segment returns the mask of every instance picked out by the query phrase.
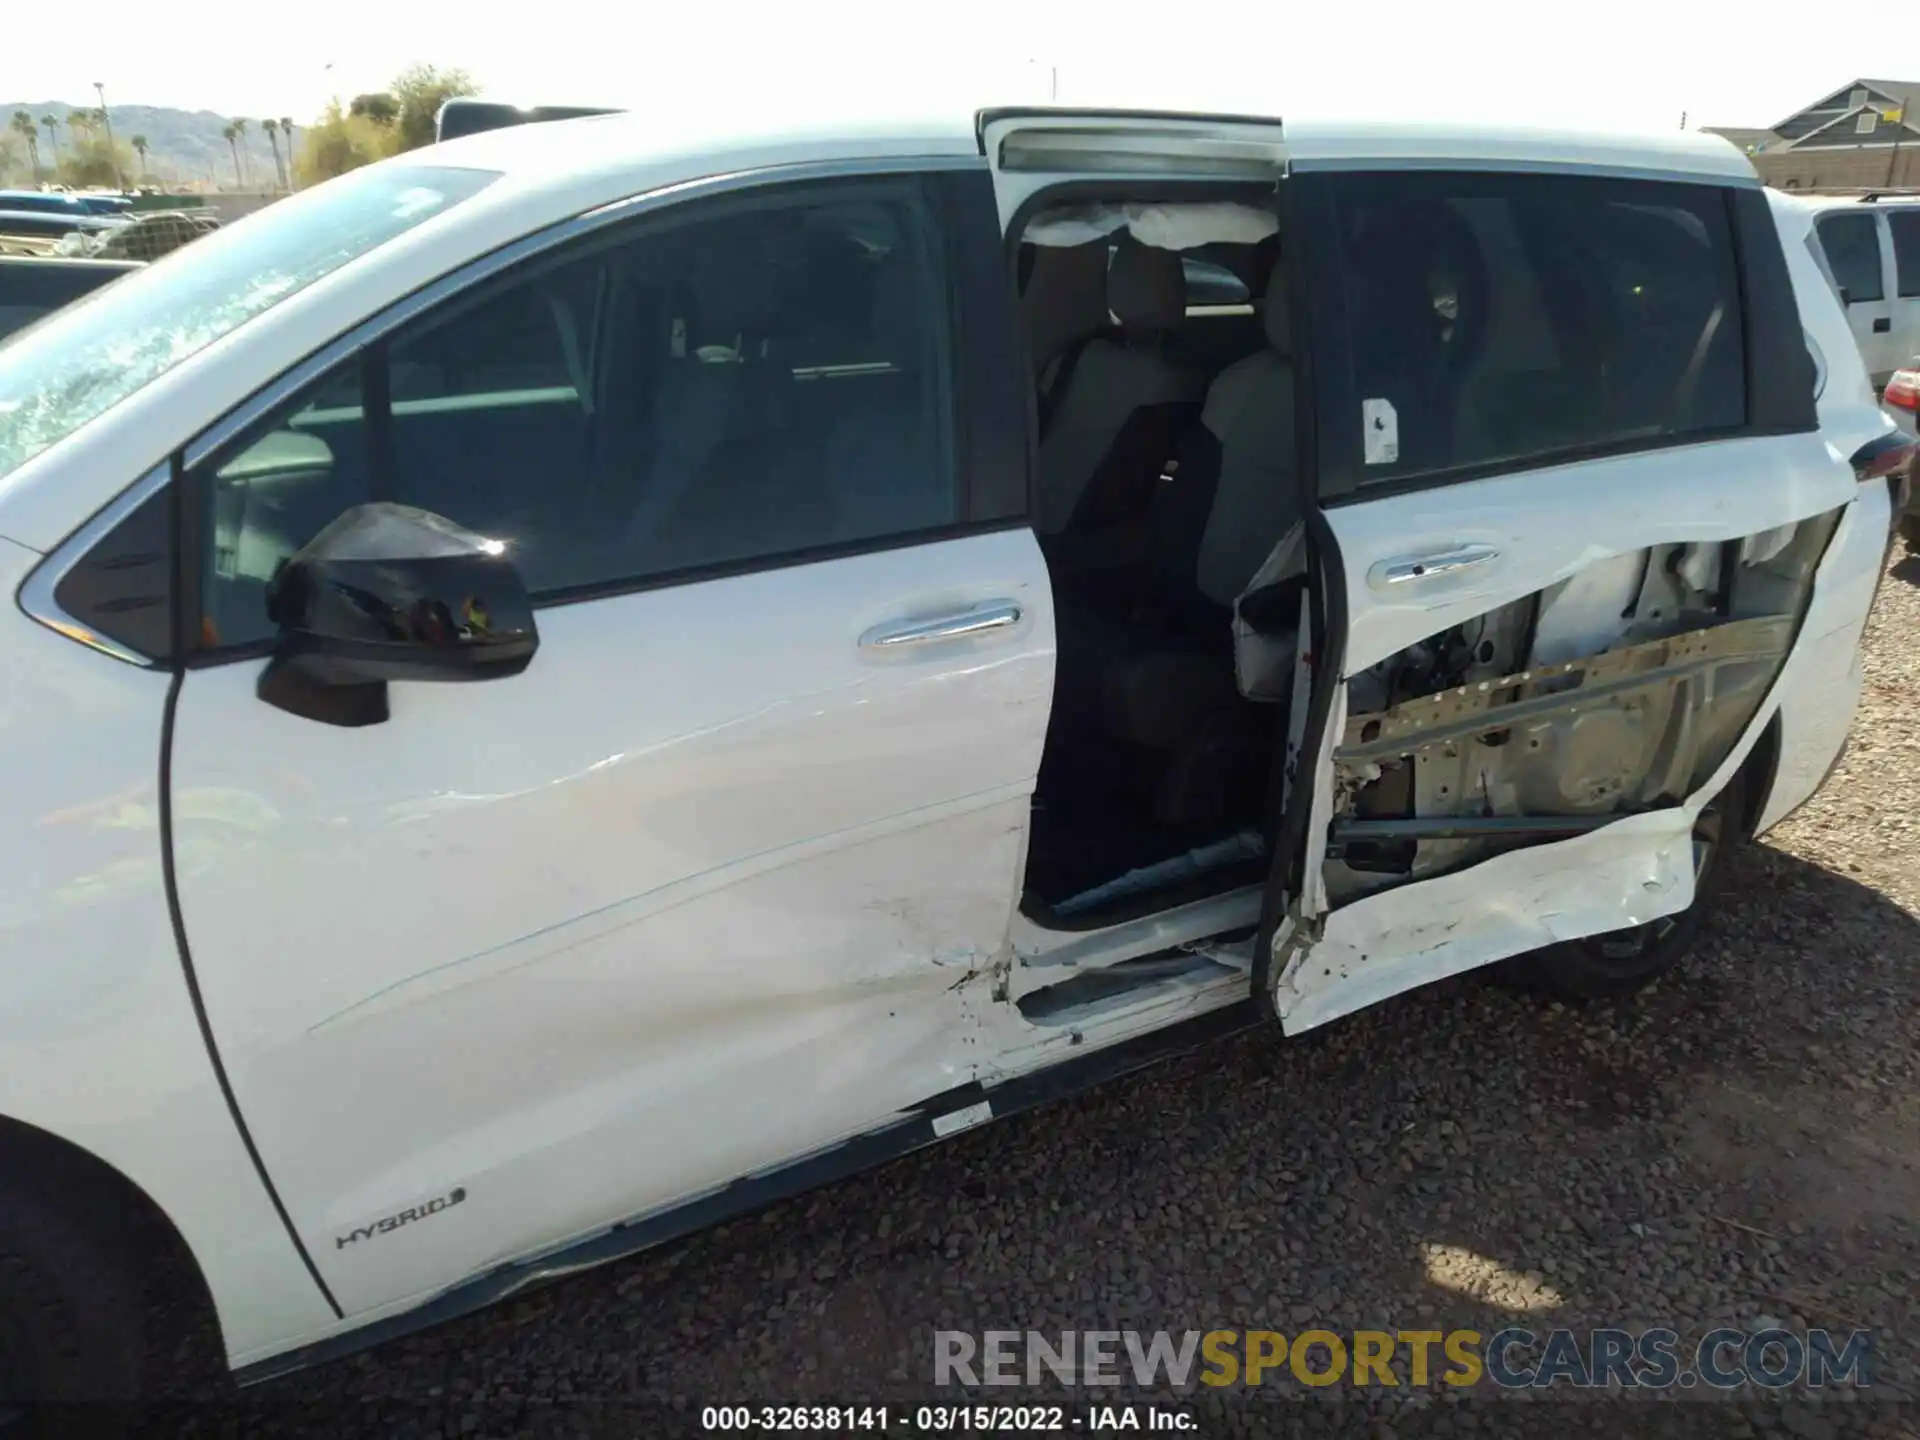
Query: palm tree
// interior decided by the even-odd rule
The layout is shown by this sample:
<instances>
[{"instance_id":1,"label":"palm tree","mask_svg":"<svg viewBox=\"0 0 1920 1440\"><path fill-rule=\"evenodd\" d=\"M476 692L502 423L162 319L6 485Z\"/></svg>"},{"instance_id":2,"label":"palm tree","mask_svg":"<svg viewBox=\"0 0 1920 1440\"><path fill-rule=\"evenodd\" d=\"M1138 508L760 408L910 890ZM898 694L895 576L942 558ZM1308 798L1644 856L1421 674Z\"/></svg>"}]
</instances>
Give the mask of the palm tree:
<instances>
[{"instance_id":1,"label":"palm tree","mask_svg":"<svg viewBox=\"0 0 1920 1440\"><path fill-rule=\"evenodd\" d=\"M94 119L92 111L74 110L68 113L65 122L70 138L76 134L86 135L94 129Z\"/></svg>"},{"instance_id":2,"label":"palm tree","mask_svg":"<svg viewBox=\"0 0 1920 1440\"><path fill-rule=\"evenodd\" d=\"M292 193L297 177L295 173L293 148L295 136L295 127L290 117L282 116L279 121L282 134L286 143L286 177L288 193Z\"/></svg>"},{"instance_id":3,"label":"palm tree","mask_svg":"<svg viewBox=\"0 0 1920 1440\"><path fill-rule=\"evenodd\" d=\"M131 147L140 159L142 180L146 179L148 175L148 168L147 157L150 145L147 137L142 134L135 134L129 142Z\"/></svg>"},{"instance_id":4,"label":"palm tree","mask_svg":"<svg viewBox=\"0 0 1920 1440\"><path fill-rule=\"evenodd\" d=\"M247 151L245 138L249 122L246 118L235 117L232 122L238 143L239 151L243 161L247 161L247 179L241 183L245 184L250 183L250 158Z\"/></svg>"},{"instance_id":5,"label":"palm tree","mask_svg":"<svg viewBox=\"0 0 1920 1440\"><path fill-rule=\"evenodd\" d=\"M54 168L58 169L59 159L57 129L62 122L56 117L50 113L41 117L39 123L48 133Z\"/></svg>"},{"instance_id":6,"label":"palm tree","mask_svg":"<svg viewBox=\"0 0 1920 1440\"><path fill-rule=\"evenodd\" d=\"M286 173L282 164L278 141L280 126L278 120L271 116L262 120L262 128L268 138L273 157L279 184L282 189L286 189Z\"/></svg>"},{"instance_id":7,"label":"palm tree","mask_svg":"<svg viewBox=\"0 0 1920 1440\"><path fill-rule=\"evenodd\" d=\"M27 150L35 186L40 183L40 165L38 151L38 128L29 111L23 109L13 112L9 124L10 130L21 136Z\"/></svg>"},{"instance_id":8,"label":"palm tree","mask_svg":"<svg viewBox=\"0 0 1920 1440\"><path fill-rule=\"evenodd\" d=\"M236 123L230 122L222 129L222 137L228 141L233 158L236 177L236 188L242 188L244 184L242 177L238 140L239 132Z\"/></svg>"}]
</instances>

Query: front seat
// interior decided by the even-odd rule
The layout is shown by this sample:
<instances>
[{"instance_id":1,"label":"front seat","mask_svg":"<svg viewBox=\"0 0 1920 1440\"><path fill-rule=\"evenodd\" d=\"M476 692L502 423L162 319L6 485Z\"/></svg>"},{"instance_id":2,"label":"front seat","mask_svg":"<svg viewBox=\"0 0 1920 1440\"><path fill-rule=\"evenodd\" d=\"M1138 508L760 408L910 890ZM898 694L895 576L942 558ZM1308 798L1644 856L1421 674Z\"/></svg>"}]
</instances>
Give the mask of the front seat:
<instances>
[{"instance_id":1,"label":"front seat","mask_svg":"<svg viewBox=\"0 0 1920 1440\"><path fill-rule=\"evenodd\" d=\"M1104 239L1075 246L1030 246L1031 265L1020 293L1022 323L1036 381L1044 388L1065 355L1108 325L1107 276L1109 246Z\"/></svg>"},{"instance_id":2,"label":"front seat","mask_svg":"<svg viewBox=\"0 0 1920 1440\"><path fill-rule=\"evenodd\" d=\"M1203 599L1229 611L1280 540L1302 516L1298 470L1295 381L1289 303L1283 270L1276 264L1261 307L1265 347L1222 370L1209 387L1201 417L1204 442L1217 447L1218 459L1213 491L1196 539L1193 582Z\"/></svg>"},{"instance_id":3,"label":"front seat","mask_svg":"<svg viewBox=\"0 0 1920 1440\"><path fill-rule=\"evenodd\" d=\"M1179 254L1122 238L1107 273L1107 305L1119 325L1117 338L1095 337L1064 353L1042 394L1034 528L1043 536L1060 534L1074 519L1096 475L1107 465L1118 441L1140 412L1198 402L1205 391L1205 372L1166 353L1165 339L1185 318L1185 278ZM1143 452L1139 463L1155 472L1167 456Z\"/></svg>"}]
</instances>

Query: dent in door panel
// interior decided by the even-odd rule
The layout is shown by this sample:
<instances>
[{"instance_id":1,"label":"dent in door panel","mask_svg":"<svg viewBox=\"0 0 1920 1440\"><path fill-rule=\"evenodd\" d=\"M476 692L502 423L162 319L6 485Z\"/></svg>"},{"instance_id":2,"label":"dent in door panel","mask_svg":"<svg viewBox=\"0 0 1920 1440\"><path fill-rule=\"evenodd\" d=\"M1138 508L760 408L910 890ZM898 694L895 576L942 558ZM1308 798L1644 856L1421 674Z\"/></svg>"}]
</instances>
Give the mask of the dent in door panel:
<instances>
[{"instance_id":1,"label":"dent in door panel","mask_svg":"<svg viewBox=\"0 0 1920 1440\"><path fill-rule=\"evenodd\" d=\"M306 723L253 700L253 664L193 671L182 685L173 766L181 807L180 900L213 1027L239 1096L301 1231L326 1249L335 1231L463 1184L469 1200L372 1262L343 1252L320 1259L349 1309L378 1306L859 1130L972 1074L974 1027L953 1022L946 988L1003 949L1054 671L1051 599L1031 532L1011 531L542 611L542 652L524 676L480 685L394 685L389 723L352 732ZM858 648L859 635L889 617L1004 600L1020 605L1020 626L875 663ZM245 827L203 819L192 796L254 796Z\"/></svg>"}]
</instances>

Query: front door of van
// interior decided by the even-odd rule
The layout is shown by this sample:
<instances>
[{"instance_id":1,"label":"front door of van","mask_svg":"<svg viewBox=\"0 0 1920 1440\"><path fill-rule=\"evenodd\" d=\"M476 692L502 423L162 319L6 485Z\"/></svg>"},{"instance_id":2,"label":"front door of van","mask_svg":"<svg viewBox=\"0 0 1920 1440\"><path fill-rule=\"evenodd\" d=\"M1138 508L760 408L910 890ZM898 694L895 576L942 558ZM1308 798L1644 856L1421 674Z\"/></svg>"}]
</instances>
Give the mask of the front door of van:
<instances>
[{"instance_id":1,"label":"front door of van","mask_svg":"<svg viewBox=\"0 0 1920 1440\"><path fill-rule=\"evenodd\" d=\"M1318 557L1329 636L1303 743L1294 874L1275 877L1288 902L1268 962L1272 1001L1289 1032L1303 1030L1418 984L1541 946L1654 923L1692 902L1696 817L1739 768L1770 716L1782 670L1807 661L1808 641L1838 623L1819 613L1823 561L1842 551L1855 563L1857 478L1816 432L1812 375L1778 237L1758 189L1726 184L1377 166L1347 161L1324 172L1297 166L1295 215L1303 217L1295 291L1313 330L1322 515ZM1877 558L1885 527L1864 540Z\"/></svg>"},{"instance_id":2,"label":"front door of van","mask_svg":"<svg viewBox=\"0 0 1920 1440\"><path fill-rule=\"evenodd\" d=\"M1025 521L1016 387L1009 449L970 430L998 375L1018 386L1018 354L968 277L1003 277L990 181L978 161L960 170L753 184L643 214L526 260L373 337L357 359L279 396L191 473L207 648L184 677L171 727L174 841L184 935L239 1110L322 1278L348 1314L421 1296L499 1264L683 1201L862 1131L975 1075L962 1005L1005 943L1051 696L1054 633L1046 568ZM540 649L524 674L475 684L393 683L385 722L346 729L291 714L255 696L272 632L261 597L276 564L343 508L370 498L411 502L506 542L536 597Z\"/></svg>"}]
</instances>

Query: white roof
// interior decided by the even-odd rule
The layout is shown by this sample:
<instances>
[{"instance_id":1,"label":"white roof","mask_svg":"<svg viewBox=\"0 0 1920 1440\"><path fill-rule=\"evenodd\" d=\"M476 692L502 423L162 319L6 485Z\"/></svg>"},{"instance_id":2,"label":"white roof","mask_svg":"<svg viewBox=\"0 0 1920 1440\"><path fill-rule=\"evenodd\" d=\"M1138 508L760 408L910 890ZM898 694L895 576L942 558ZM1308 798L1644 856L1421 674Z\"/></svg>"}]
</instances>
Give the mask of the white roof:
<instances>
[{"instance_id":1,"label":"white roof","mask_svg":"<svg viewBox=\"0 0 1920 1440\"><path fill-rule=\"evenodd\" d=\"M707 174L771 163L868 155L977 155L978 149L972 113L882 117L856 111L842 116L813 115L796 125L785 108L775 115L733 110L705 115L631 113L511 127L471 136L406 157L417 162L458 164L503 171L510 182L653 164L676 171L704 162ZM1315 121L1278 117L1288 157L1300 168L1359 161L1463 162L1698 176L1704 179L1755 181L1749 159L1724 138L1701 131L1597 132L1537 128ZM1035 114L1073 113L1035 107Z\"/></svg>"}]
</instances>

